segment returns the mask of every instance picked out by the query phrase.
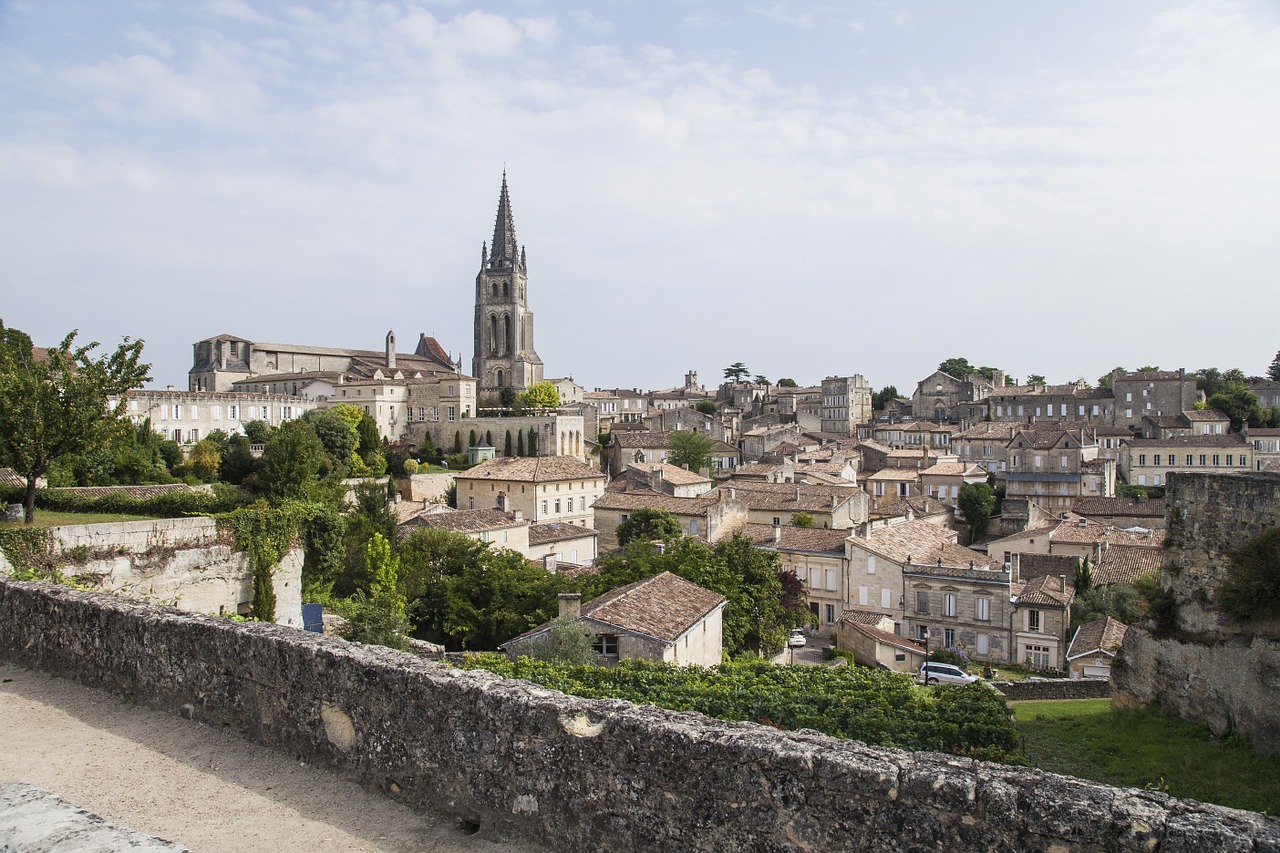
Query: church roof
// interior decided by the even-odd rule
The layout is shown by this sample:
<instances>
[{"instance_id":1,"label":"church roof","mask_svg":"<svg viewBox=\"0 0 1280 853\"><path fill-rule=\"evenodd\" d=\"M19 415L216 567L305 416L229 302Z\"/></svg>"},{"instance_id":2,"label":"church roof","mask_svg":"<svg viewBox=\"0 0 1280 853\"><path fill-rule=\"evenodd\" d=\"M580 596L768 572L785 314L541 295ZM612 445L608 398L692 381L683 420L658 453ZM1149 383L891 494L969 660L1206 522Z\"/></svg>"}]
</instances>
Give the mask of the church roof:
<instances>
[{"instance_id":1,"label":"church roof","mask_svg":"<svg viewBox=\"0 0 1280 853\"><path fill-rule=\"evenodd\" d=\"M513 215L510 204L506 174L504 169L492 243L487 264L491 269L516 266L519 257L519 249L514 227Z\"/></svg>"}]
</instances>

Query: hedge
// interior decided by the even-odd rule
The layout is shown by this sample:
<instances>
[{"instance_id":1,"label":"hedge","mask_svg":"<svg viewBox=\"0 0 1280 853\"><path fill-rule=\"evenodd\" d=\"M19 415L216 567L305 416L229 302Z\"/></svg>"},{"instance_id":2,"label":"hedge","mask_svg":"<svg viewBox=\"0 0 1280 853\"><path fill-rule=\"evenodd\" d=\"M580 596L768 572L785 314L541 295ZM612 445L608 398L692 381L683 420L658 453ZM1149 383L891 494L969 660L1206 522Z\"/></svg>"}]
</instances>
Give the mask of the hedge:
<instances>
[{"instance_id":1,"label":"hedge","mask_svg":"<svg viewBox=\"0 0 1280 853\"><path fill-rule=\"evenodd\" d=\"M35 503L37 509L74 513L127 514L160 517L181 517L193 515L210 515L228 512L252 502L252 497L242 492L227 488L215 492L175 490L148 498L139 498L120 493L96 497L58 489L40 489L36 491ZM26 497L22 487L0 488L0 503L22 503Z\"/></svg>"}]
</instances>

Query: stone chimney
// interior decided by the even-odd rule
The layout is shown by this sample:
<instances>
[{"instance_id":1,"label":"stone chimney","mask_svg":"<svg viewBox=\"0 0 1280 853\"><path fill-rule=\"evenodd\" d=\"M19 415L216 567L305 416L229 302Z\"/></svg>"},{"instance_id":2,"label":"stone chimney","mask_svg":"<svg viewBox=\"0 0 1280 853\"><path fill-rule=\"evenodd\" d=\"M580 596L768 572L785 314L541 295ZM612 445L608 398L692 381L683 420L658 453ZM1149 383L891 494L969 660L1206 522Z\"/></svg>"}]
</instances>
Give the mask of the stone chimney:
<instances>
[{"instance_id":1,"label":"stone chimney","mask_svg":"<svg viewBox=\"0 0 1280 853\"><path fill-rule=\"evenodd\" d=\"M868 520L857 523L857 534L861 539L869 540L871 533L871 522Z\"/></svg>"},{"instance_id":2,"label":"stone chimney","mask_svg":"<svg viewBox=\"0 0 1280 853\"><path fill-rule=\"evenodd\" d=\"M781 527L780 522L773 525L773 541L775 544L780 542L781 536Z\"/></svg>"},{"instance_id":3,"label":"stone chimney","mask_svg":"<svg viewBox=\"0 0 1280 853\"><path fill-rule=\"evenodd\" d=\"M581 595L576 593L560 593L558 596L558 616L561 618L578 618L581 614ZM548 554L546 559L550 559L554 560L554 554Z\"/></svg>"},{"instance_id":4,"label":"stone chimney","mask_svg":"<svg viewBox=\"0 0 1280 853\"><path fill-rule=\"evenodd\" d=\"M514 519L518 522L524 520L523 511L518 509L513 511Z\"/></svg>"},{"instance_id":5,"label":"stone chimney","mask_svg":"<svg viewBox=\"0 0 1280 853\"><path fill-rule=\"evenodd\" d=\"M496 505L498 510L504 512L510 512L510 499L504 491L499 491L497 497L497 501Z\"/></svg>"},{"instance_id":6,"label":"stone chimney","mask_svg":"<svg viewBox=\"0 0 1280 853\"><path fill-rule=\"evenodd\" d=\"M1066 575L1059 575L1060 583L1060 590L1064 595L1067 590Z\"/></svg>"},{"instance_id":7,"label":"stone chimney","mask_svg":"<svg viewBox=\"0 0 1280 853\"><path fill-rule=\"evenodd\" d=\"M394 370L396 366L395 335L393 331L389 330L386 336L385 342L386 358L386 367L390 370Z\"/></svg>"}]
</instances>

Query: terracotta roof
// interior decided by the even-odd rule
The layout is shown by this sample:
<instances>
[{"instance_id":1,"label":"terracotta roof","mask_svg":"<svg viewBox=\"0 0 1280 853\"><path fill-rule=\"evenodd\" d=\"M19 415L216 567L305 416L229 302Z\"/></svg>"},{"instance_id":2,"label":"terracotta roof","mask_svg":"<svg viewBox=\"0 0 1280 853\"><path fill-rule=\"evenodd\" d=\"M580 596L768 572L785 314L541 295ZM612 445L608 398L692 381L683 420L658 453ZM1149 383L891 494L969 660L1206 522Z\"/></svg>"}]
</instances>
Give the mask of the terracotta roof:
<instances>
[{"instance_id":1,"label":"terracotta roof","mask_svg":"<svg viewBox=\"0 0 1280 853\"><path fill-rule=\"evenodd\" d=\"M664 481L677 485L692 485L710 483L711 479L700 474L681 467L665 463L654 462L656 463L634 463L627 465L627 472L634 471L646 475L656 469L660 471Z\"/></svg>"},{"instance_id":2,"label":"terracotta roof","mask_svg":"<svg viewBox=\"0 0 1280 853\"><path fill-rule=\"evenodd\" d=\"M854 609L844 610L838 622L863 625L873 627L877 626L884 619L893 619L889 615L873 611Z\"/></svg>"},{"instance_id":3,"label":"terracotta roof","mask_svg":"<svg viewBox=\"0 0 1280 853\"><path fill-rule=\"evenodd\" d=\"M124 495L131 498L145 499L176 492L195 492L196 488L181 483L171 484L131 485L116 486L70 487L51 489L49 492L79 495L91 498L104 497L114 495Z\"/></svg>"},{"instance_id":4,"label":"terracotta roof","mask_svg":"<svg viewBox=\"0 0 1280 853\"><path fill-rule=\"evenodd\" d=\"M598 470L571 457L563 456L543 457L503 457L489 460L465 471L459 471L456 475L456 480L499 480L529 482L539 482L590 479L603 479L604 475Z\"/></svg>"},{"instance_id":5,"label":"terracotta roof","mask_svg":"<svg viewBox=\"0 0 1280 853\"><path fill-rule=\"evenodd\" d=\"M920 472L921 476L963 476L971 472L976 466L967 463L955 462L938 462ZM982 470L982 475L986 477L986 472Z\"/></svg>"},{"instance_id":6,"label":"terracotta roof","mask_svg":"<svg viewBox=\"0 0 1280 853\"><path fill-rule=\"evenodd\" d=\"M881 517L890 517L905 516L909 507L914 515L918 518L939 514L946 514L950 512L950 508L944 503L926 495L919 495L906 498L886 504L881 505L872 511L873 515Z\"/></svg>"},{"instance_id":7,"label":"terracotta roof","mask_svg":"<svg viewBox=\"0 0 1280 853\"><path fill-rule=\"evenodd\" d=\"M649 491L619 492L608 492L594 502L593 509L600 510L626 511L644 508L663 509L678 515L695 515L701 517L705 516L707 508L720 502L723 498L721 490L713 490L704 495L697 497L676 497Z\"/></svg>"},{"instance_id":8,"label":"terracotta roof","mask_svg":"<svg viewBox=\"0 0 1280 853\"><path fill-rule=\"evenodd\" d=\"M945 566L964 567L971 561L978 567L985 567L991 563L988 556L957 545L955 532L923 520L914 520L909 522L872 529L867 537L850 536L848 541L854 546L886 558L900 565L907 562L909 557L914 564L926 565L933 564L941 557Z\"/></svg>"},{"instance_id":9,"label":"terracotta roof","mask_svg":"<svg viewBox=\"0 0 1280 853\"><path fill-rule=\"evenodd\" d=\"M1251 428L1249 430L1250 437L1273 437L1280 436L1280 428Z\"/></svg>"},{"instance_id":10,"label":"terracotta roof","mask_svg":"<svg viewBox=\"0 0 1280 853\"><path fill-rule=\"evenodd\" d=\"M1114 516L1153 518L1164 519L1166 512L1166 505L1164 499L1150 499L1136 500L1131 498L1084 496L1076 499L1071 506L1073 512L1080 515L1109 517Z\"/></svg>"},{"instance_id":11,"label":"terracotta roof","mask_svg":"<svg viewBox=\"0 0 1280 853\"><path fill-rule=\"evenodd\" d=\"M769 483L758 481L731 479L721 485L720 489L732 488L735 492L735 499L755 510L767 510L828 512L858 497L860 491L848 487L790 483Z\"/></svg>"},{"instance_id":12,"label":"terracotta roof","mask_svg":"<svg viewBox=\"0 0 1280 853\"><path fill-rule=\"evenodd\" d=\"M1192 422L1228 422L1230 419L1228 415L1217 409L1207 409L1205 410L1189 410L1182 413L1183 417Z\"/></svg>"},{"instance_id":13,"label":"terracotta roof","mask_svg":"<svg viewBox=\"0 0 1280 853\"><path fill-rule=\"evenodd\" d=\"M560 541L564 541L589 537L598 537L599 533L595 529L566 523L553 522L543 524L531 525L529 529L529 545L542 545Z\"/></svg>"},{"instance_id":14,"label":"terracotta roof","mask_svg":"<svg viewBox=\"0 0 1280 853\"><path fill-rule=\"evenodd\" d=\"M917 653L921 655L925 654L925 649L904 637L857 622L851 621L842 623L849 629L884 644L894 647Z\"/></svg>"},{"instance_id":15,"label":"terracotta roof","mask_svg":"<svg viewBox=\"0 0 1280 853\"><path fill-rule=\"evenodd\" d=\"M1112 586L1118 584L1133 584L1137 578L1161 569L1163 558L1161 550L1156 548L1119 545L1111 545L1106 548L1097 564L1091 567L1091 582L1096 586Z\"/></svg>"},{"instance_id":16,"label":"terracotta roof","mask_svg":"<svg viewBox=\"0 0 1280 853\"><path fill-rule=\"evenodd\" d=\"M1200 447L1210 448L1215 447L1246 447L1251 446L1245 440L1243 435L1239 433L1223 433L1225 434L1205 435L1175 436L1163 438L1144 439L1140 438L1126 439L1126 443L1132 447L1141 448L1180 447L1192 449Z\"/></svg>"},{"instance_id":17,"label":"terracotta roof","mask_svg":"<svg viewBox=\"0 0 1280 853\"><path fill-rule=\"evenodd\" d=\"M1019 422L981 422L969 428L952 436L952 441L977 440L995 440L1009 441L1022 426Z\"/></svg>"},{"instance_id":18,"label":"terracotta roof","mask_svg":"<svg viewBox=\"0 0 1280 853\"><path fill-rule=\"evenodd\" d=\"M775 528L771 525L758 523L749 523L743 526L741 533L757 547L827 553L835 552L844 555L844 543L848 536L848 530L835 530L823 528L802 528L788 525L777 527L780 537L779 541L774 541Z\"/></svg>"},{"instance_id":19,"label":"terracotta roof","mask_svg":"<svg viewBox=\"0 0 1280 853\"><path fill-rule=\"evenodd\" d=\"M884 468L870 475L868 479L872 481L904 481L915 482L919 480L921 472L915 469L905 468Z\"/></svg>"},{"instance_id":20,"label":"terracotta roof","mask_svg":"<svg viewBox=\"0 0 1280 853\"><path fill-rule=\"evenodd\" d=\"M1064 575L1073 581L1081 559L1074 556L1058 555L1022 554L1018 556L1019 576L1020 581L1024 583L1036 578L1045 576L1056 577Z\"/></svg>"},{"instance_id":21,"label":"terracotta roof","mask_svg":"<svg viewBox=\"0 0 1280 853\"><path fill-rule=\"evenodd\" d=\"M1127 633L1128 626L1108 616L1081 626L1076 632L1068 648L1067 659L1070 660L1100 652L1113 656L1122 644Z\"/></svg>"},{"instance_id":22,"label":"terracotta roof","mask_svg":"<svg viewBox=\"0 0 1280 853\"><path fill-rule=\"evenodd\" d=\"M1065 607L1069 605L1074 595L1074 580L1070 575L1066 579L1064 591L1060 577L1054 575L1046 575L1034 579L1024 584L1020 592L1016 597L1016 603L1020 606L1035 605Z\"/></svg>"},{"instance_id":23,"label":"terracotta roof","mask_svg":"<svg viewBox=\"0 0 1280 853\"><path fill-rule=\"evenodd\" d=\"M615 443L618 447L626 449L669 449L671 432L667 431L635 430L633 431L613 431L611 443Z\"/></svg>"},{"instance_id":24,"label":"terracotta roof","mask_svg":"<svg viewBox=\"0 0 1280 853\"><path fill-rule=\"evenodd\" d=\"M702 618L726 601L723 595L710 591L668 572L612 590L582 605L582 616L599 623L670 642L676 639Z\"/></svg>"},{"instance_id":25,"label":"terracotta roof","mask_svg":"<svg viewBox=\"0 0 1280 853\"><path fill-rule=\"evenodd\" d=\"M516 520L514 514L494 509L481 509L477 510L457 510L445 513L433 513L414 516L401 524L401 528L415 528L424 527L466 534L519 527L527 525L527 520Z\"/></svg>"},{"instance_id":26,"label":"terracotta roof","mask_svg":"<svg viewBox=\"0 0 1280 853\"><path fill-rule=\"evenodd\" d=\"M0 468L0 487L17 487L26 488L26 479L18 474L11 468Z\"/></svg>"}]
</instances>

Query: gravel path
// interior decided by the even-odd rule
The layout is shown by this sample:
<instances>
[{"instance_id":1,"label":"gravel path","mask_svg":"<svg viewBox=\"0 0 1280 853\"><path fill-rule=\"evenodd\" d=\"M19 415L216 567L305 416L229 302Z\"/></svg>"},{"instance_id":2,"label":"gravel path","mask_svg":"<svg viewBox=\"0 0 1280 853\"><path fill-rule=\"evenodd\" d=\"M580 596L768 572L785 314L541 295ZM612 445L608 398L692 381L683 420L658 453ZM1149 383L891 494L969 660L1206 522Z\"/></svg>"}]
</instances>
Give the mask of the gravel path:
<instances>
[{"instance_id":1,"label":"gravel path","mask_svg":"<svg viewBox=\"0 0 1280 853\"><path fill-rule=\"evenodd\" d=\"M117 825L203 851L460 851L537 850L536 845L499 843L481 833L470 834L447 815L419 813L329 773L243 739L231 731L183 720L176 714L128 704L109 694L0 662L0 782L22 781L48 791Z\"/></svg>"}]
</instances>

